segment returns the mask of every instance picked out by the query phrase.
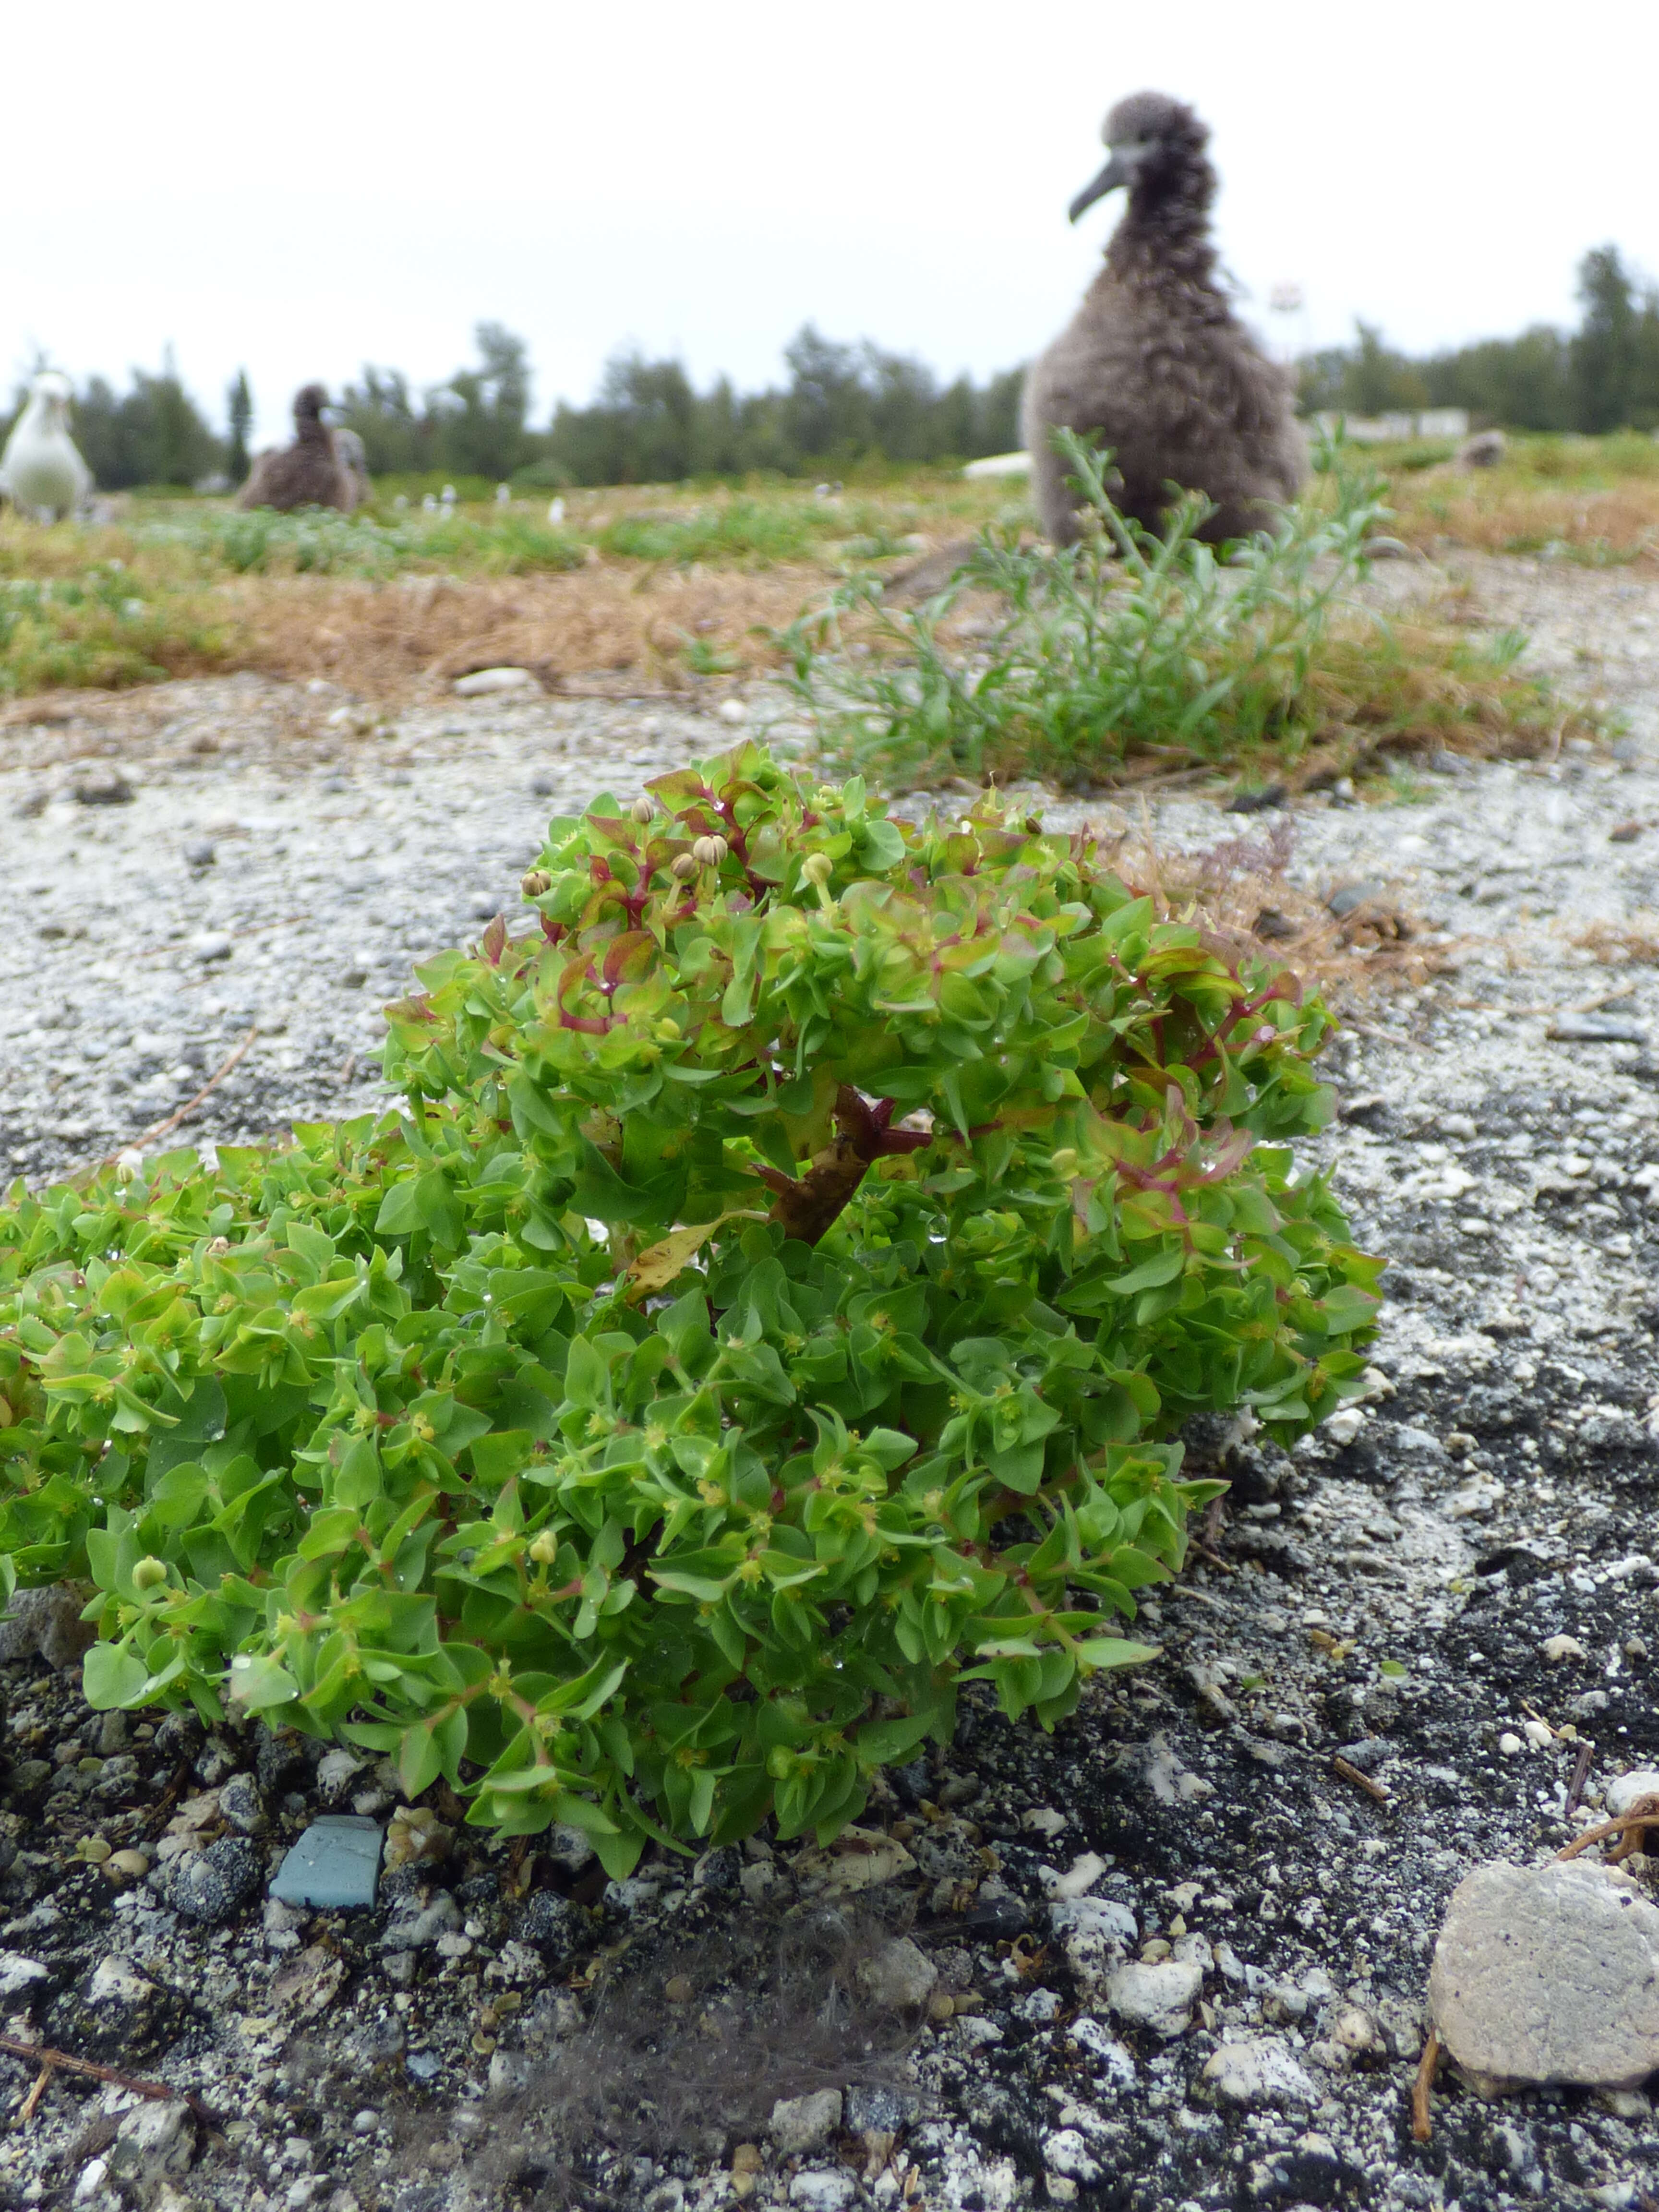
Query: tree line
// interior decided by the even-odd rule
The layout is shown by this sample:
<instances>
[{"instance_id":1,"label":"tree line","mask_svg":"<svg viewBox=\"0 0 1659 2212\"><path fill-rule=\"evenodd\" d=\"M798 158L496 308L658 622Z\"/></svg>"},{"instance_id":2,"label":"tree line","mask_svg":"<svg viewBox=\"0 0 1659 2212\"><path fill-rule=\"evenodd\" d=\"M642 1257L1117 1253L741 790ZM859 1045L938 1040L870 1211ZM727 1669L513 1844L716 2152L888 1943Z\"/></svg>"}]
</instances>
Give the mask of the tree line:
<instances>
[{"instance_id":1,"label":"tree line","mask_svg":"<svg viewBox=\"0 0 1659 2212\"><path fill-rule=\"evenodd\" d=\"M1353 346L1314 352L1301 362L1301 397L1306 412L1336 411L1364 416L1442 405L1466 407L1477 422L1514 429L1598 434L1629 428L1649 432L1659 427L1659 287L1628 267L1614 245L1587 252L1577 268L1578 328L1569 332L1550 325L1534 325L1514 337L1489 339L1414 359L1388 346L1378 329L1360 322Z\"/></svg>"},{"instance_id":2,"label":"tree line","mask_svg":"<svg viewBox=\"0 0 1659 2212\"><path fill-rule=\"evenodd\" d=\"M723 376L699 392L681 361L629 352L611 358L589 405L559 403L544 428L531 422L532 375L526 342L496 322L476 328L477 361L418 392L401 372L368 365L336 396L338 418L362 438L370 474L512 482L522 489L670 481L769 471L789 476L840 475L861 465L959 462L1017 447L1022 368L944 383L921 362L866 341L841 343L807 324L784 349L785 381L745 394ZM1629 267L1614 245L1589 252L1577 270L1581 320L1572 331L1547 325L1416 358L1389 347L1378 328L1360 322L1353 345L1312 352L1298 364L1304 408L1368 416L1442 405L1464 406L1478 422L1517 429L1589 433L1659 428L1659 287ZM125 393L95 375L77 392L71 410L75 438L102 489L191 485L246 478L253 404L246 374L240 372L226 395L225 431L216 429L181 381L169 351L159 374L137 369ZM3 438L27 393L21 388L0 423Z\"/></svg>"}]
</instances>

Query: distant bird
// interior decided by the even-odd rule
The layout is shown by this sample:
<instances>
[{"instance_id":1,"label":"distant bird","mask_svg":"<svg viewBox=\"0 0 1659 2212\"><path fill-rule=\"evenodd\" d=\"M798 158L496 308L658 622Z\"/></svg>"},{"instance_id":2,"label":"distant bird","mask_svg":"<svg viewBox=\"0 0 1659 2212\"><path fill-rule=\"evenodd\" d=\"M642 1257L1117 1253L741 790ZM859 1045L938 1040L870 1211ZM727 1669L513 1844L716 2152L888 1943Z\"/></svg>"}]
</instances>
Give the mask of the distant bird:
<instances>
[{"instance_id":1,"label":"distant bird","mask_svg":"<svg viewBox=\"0 0 1659 2212\"><path fill-rule=\"evenodd\" d=\"M353 505L360 505L372 495L372 484L368 472L365 444L360 434L350 428L342 426L333 428L332 436L337 457L353 479L357 495Z\"/></svg>"},{"instance_id":2,"label":"distant bird","mask_svg":"<svg viewBox=\"0 0 1659 2212\"><path fill-rule=\"evenodd\" d=\"M322 419L328 396L321 385L310 384L301 388L294 401L295 442L285 449L267 452L258 458L236 502L242 508L271 507L284 513L311 505L350 513L359 503L365 488L337 450L336 437Z\"/></svg>"},{"instance_id":3,"label":"distant bird","mask_svg":"<svg viewBox=\"0 0 1659 2212\"><path fill-rule=\"evenodd\" d=\"M0 460L0 489L19 510L46 522L75 514L94 487L92 474L70 438L68 409L73 394L68 378L49 370L34 377L31 395L11 432Z\"/></svg>"},{"instance_id":4,"label":"distant bird","mask_svg":"<svg viewBox=\"0 0 1659 2212\"><path fill-rule=\"evenodd\" d=\"M1044 530L1059 544L1076 538L1078 501L1048 434L1055 425L1097 436L1113 453L1119 507L1148 529L1158 529L1173 500L1169 485L1205 492L1217 507L1200 532L1211 541L1247 535L1271 524L1273 507L1294 497L1307 476L1305 439L1293 416L1291 377L1264 357L1234 315L1217 280L1208 216L1218 179L1205 152L1209 131L1192 109L1165 95L1146 91L1118 103L1103 126L1109 161L1070 205L1071 220L1121 185L1128 190L1128 206L1107 248L1106 261L1069 325L1034 364L1025 381L1023 432L1032 459L1035 496Z\"/></svg>"}]
</instances>

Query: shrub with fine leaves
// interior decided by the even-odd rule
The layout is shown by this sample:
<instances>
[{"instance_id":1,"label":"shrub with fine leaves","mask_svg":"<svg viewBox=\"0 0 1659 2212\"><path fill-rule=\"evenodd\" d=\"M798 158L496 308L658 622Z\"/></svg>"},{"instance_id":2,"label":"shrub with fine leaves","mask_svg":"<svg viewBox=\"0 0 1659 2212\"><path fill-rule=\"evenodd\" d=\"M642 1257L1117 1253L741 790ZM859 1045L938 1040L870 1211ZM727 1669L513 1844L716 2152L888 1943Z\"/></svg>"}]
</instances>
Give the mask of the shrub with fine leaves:
<instances>
[{"instance_id":1,"label":"shrub with fine leaves","mask_svg":"<svg viewBox=\"0 0 1659 2212\"><path fill-rule=\"evenodd\" d=\"M727 1840L775 1814L781 1833L831 1833L860 1809L872 1771L950 1729L959 1682L990 1680L1006 1711L1054 1723L1091 1673L1147 1656L1120 1633L1141 1590L1181 1565L1186 1513L1214 1487L1183 1480L1175 1431L1193 1411L1246 1406L1286 1441L1335 1407L1361 1368L1379 1264L1356 1251L1323 1182L1295 1171L1289 1141L1329 1115L1310 1063L1328 1022L1289 975L1155 911L1109 872L1088 837L1051 836L993 799L918 827L889 818L860 785L817 789L749 747L554 825L525 890L538 926L441 957L392 1014L390 1065L405 1109L198 1167L185 1155L0 1207L0 1544L23 1579L90 1575L102 1638L86 1663L94 1704L232 1705L396 1755L410 1793L446 1774L479 1823L527 1832L562 1819L586 1827L612 1873L632 1867L648 1837Z\"/></svg>"}]
</instances>

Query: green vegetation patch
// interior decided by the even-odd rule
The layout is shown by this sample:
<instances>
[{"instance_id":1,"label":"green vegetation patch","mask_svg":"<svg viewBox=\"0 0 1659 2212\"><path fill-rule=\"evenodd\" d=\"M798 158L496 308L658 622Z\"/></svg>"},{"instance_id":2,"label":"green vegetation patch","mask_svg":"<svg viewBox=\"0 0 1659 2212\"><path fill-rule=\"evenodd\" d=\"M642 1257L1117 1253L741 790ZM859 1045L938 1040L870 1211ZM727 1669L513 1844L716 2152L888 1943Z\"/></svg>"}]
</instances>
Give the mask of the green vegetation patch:
<instances>
[{"instance_id":1,"label":"green vegetation patch","mask_svg":"<svg viewBox=\"0 0 1659 2212\"><path fill-rule=\"evenodd\" d=\"M185 1153L31 1197L18 1184L0 1207L0 1553L9 1578L95 1583L86 1689L95 1705L242 1710L394 1755L410 1794L447 1776L479 1823L523 1833L573 1820L619 1875L651 1838L728 1840L775 1814L781 1833L832 1834L862 1807L872 1771L950 1733L960 1682L992 1681L1006 1711L1054 1723L1092 1673L1150 1656L1121 1633L1140 1591L1182 1564L1187 1514L1218 1486L1184 1480L1175 1431L1195 1410L1247 1407L1288 1443L1358 1387L1381 1263L1359 1253L1323 1180L1295 1170L1290 1144L1331 1114L1311 1063L1330 1024L1289 973L1155 913L1112 874L1088 838L1051 836L993 799L920 828L889 819L860 784L816 788L749 746L552 827L526 887L538 927L442 956L389 1018L401 1110L198 1165Z\"/></svg>"},{"instance_id":2,"label":"green vegetation patch","mask_svg":"<svg viewBox=\"0 0 1659 2212\"><path fill-rule=\"evenodd\" d=\"M194 556L210 573L329 574L375 580L410 572L510 574L567 570L583 565L586 549L574 534L514 511L482 520L469 516L412 514L386 521L367 513L348 515L318 507L285 514L264 507L245 512L224 505L180 506L164 519L137 521L131 533L140 548L176 549Z\"/></svg>"},{"instance_id":3,"label":"green vegetation patch","mask_svg":"<svg viewBox=\"0 0 1659 2212\"><path fill-rule=\"evenodd\" d=\"M1479 750L1537 749L1564 716L1545 685L1514 669L1525 640L1511 635L1487 646L1419 621L1394 623L1355 605L1368 538L1386 516L1380 479L1330 466L1324 491L1286 510L1275 529L1218 551L1196 536L1211 508L1199 495L1176 504L1160 538L1120 514L1108 489L1111 457L1060 432L1089 526L1071 548L1023 544L1016 528L987 529L945 592L919 607L888 608L878 580L850 579L786 634L793 683L830 761L922 788L952 778L1042 778L1072 788L1110 782L1133 760L1170 767L1248 764L1268 748L1280 767L1318 744L1347 766L1384 750L1463 743ZM974 650L950 631L963 599L979 593L988 610ZM842 651L848 617L856 617L876 649L860 660Z\"/></svg>"}]
</instances>

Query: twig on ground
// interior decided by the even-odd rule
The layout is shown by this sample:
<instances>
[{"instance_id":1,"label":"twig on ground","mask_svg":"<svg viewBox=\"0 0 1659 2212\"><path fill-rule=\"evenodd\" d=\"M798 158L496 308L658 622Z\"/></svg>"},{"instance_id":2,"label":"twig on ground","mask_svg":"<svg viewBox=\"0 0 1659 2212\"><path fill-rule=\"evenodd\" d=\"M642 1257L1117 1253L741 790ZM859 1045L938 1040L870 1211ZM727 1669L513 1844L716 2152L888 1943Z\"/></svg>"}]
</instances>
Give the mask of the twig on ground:
<instances>
[{"instance_id":1,"label":"twig on ground","mask_svg":"<svg viewBox=\"0 0 1659 2212\"><path fill-rule=\"evenodd\" d=\"M169 1134L196 1110L241 1061L259 1033L257 1025L251 1026L244 1036L200 1090L168 1116L128 1140L119 1150L95 1163L90 1172L116 1164L123 1153Z\"/></svg>"},{"instance_id":2,"label":"twig on ground","mask_svg":"<svg viewBox=\"0 0 1659 2212\"><path fill-rule=\"evenodd\" d=\"M1576 1808L1589 1772L1593 1757L1593 1747L1588 1742L1582 1742L1579 1747L1574 1770L1567 1790L1565 1804L1565 1812L1570 1815Z\"/></svg>"},{"instance_id":3,"label":"twig on ground","mask_svg":"<svg viewBox=\"0 0 1659 2212\"><path fill-rule=\"evenodd\" d=\"M1435 2076L1442 2053L1442 2046L1437 2033L1431 2028L1414 2081L1412 2101L1413 2139L1420 2142L1430 2141L1432 2130L1431 2098Z\"/></svg>"},{"instance_id":4,"label":"twig on ground","mask_svg":"<svg viewBox=\"0 0 1659 2212\"><path fill-rule=\"evenodd\" d=\"M1231 1615L1237 1609L1234 1605L1203 1590L1186 1581L1172 1587L1169 1592L1169 1595L1189 1598L1222 1613Z\"/></svg>"},{"instance_id":5,"label":"twig on ground","mask_svg":"<svg viewBox=\"0 0 1659 2212\"><path fill-rule=\"evenodd\" d=\"M195 2092L183 2093L166 2084L129 2075L118 2069L14 2036L0 2033L0 2052L37 2063L41 2069L19 2113L20 2122L27 2122L37 2108L52 2073L60 2070L94 2079L150 2100L185 2102L198 2119L210 2124L210 2117Z\"/></svg>"},{"instance_id":6,"label":"twig on ground","mask_svg":"<svg viewBox=\"0 0 1659 2212\"><path fill-rule=\"evenodd\" d=\"M1386 1805L1392 1802L1388 1790L1340 1754L1333 1757L1333 1771L1341 1778L1359 1789L1379 1803Z\"/></svg>"},{"instance_id":7,"label":"twig on ground","mask_svg":"<svg viewBox=\"0 0 1659 2212\"><path fill-rule=\"evenodd\" d=\"M1641 1796L1628 1812L1588 1830L1555 1855L1558 1861L1571 1860L1593 1844L1634 1829L1639 1834L1649 1827L1659 1827L1659 1793ZM1639 1839L1628 1838L1620 1850L1613 1855L1613 1863L1633 1854L1639 1847Z\"/></svg>"}]
</instances>

